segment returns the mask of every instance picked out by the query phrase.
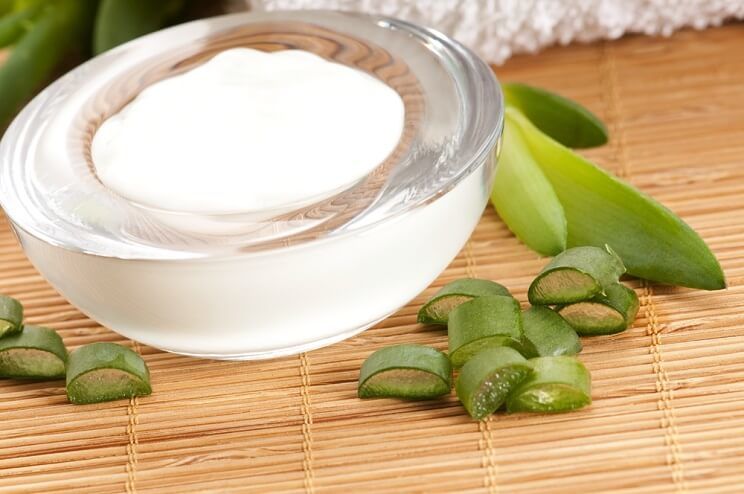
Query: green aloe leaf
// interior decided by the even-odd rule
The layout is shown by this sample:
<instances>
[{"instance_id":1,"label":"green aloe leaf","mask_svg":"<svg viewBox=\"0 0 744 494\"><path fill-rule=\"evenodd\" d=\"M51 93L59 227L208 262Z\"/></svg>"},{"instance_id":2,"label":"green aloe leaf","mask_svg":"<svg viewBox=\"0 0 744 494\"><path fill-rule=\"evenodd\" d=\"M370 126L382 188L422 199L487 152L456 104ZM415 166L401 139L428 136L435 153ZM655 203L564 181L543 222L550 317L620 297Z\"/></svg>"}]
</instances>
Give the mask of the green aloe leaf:
<instances>
[{"instance_id":1,"label":"green aloe leaf","mask_svg":"<svg viewBox=\"0 0 744 494\"><path fill-rule=\"evenodd\" d=\"M153 2L152 0L102 0L95 22L93 45L95 54L101 53L120 44L162 28L175 18L184 7L184 0L165 0Z\"/></svg>"},{"instance_id":2,"label":"green aloe leaf","mask_svg":"<svg viewBox=\"0 0 744 494\"><path fill-rule=\"evenodd\" d=\"M513 121L516 110L507 107L506 111L502 150L497 168L495 181L491 196L492 203L500 216L512 232L523 242L532 249L544 255L555 255L566 249L567 239L567 226L563 209L552 186L531 154L527 143L518 124Z\"/></svg>"},{"instance_id":3,"label":"green aloe leaf","mask_svg":"<svg viewBox=\"0 0 744 494\"><path fill-rule=\"evenodd\" d=\"M509 120L518 125L526 139L532 154L553 186L563 207L568 223L568 246L594 245L600 247L609 244L625 263L628 273L645 279L668 284L711 290L726 288L725 279L719 263L702 238L690 227L671 211L650 197L612 175L544 134L521 113L513 112Z\"/></svg>"},{"instance_id":4,"label":"green aloe leaf","mask_svg":"<svg viewBox=\"0 0 744 494\"><path fill-rule=\"evenodd\" d=\"M546 90L519 83L508 83L503 85L503 89L507 105L517 108L532 121L535 126L554 139L566 146L574 148L586 148L604 145L608 140L608 134L605 126L598 117L582 106L571 100Z\"/></svg>"}]
</instances>

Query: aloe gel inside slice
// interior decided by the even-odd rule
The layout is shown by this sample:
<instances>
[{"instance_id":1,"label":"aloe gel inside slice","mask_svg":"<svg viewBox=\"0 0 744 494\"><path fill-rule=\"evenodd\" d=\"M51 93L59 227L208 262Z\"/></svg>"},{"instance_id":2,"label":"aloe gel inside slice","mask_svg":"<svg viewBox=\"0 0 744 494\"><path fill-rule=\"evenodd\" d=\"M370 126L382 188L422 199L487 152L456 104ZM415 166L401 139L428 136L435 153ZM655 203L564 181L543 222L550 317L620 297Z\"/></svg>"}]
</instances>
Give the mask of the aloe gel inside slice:
<instances>
[{"instance_id":1,"label":"aloe gel inside slice","mask_svg":"<svg viewBox=\"0 0 744 494\"><path fill-rule=\"evenodd\" d=\"M531 299L534 303L550 304L571 302L591 298L601 290L601 285L591 276L578 270L570 268L560 268L544 274L536 279L530 291Z\"/></svg>"},{"instance_id":2,"label":"aloe gel inside slice","mask_svg":"<svg viewBox=\"0 0 744 494\"><path fill-rule=\"evenodd\" d=\"M428 324L447 324L450 312L460 305L480 296L510 296L508 289L502 285L490 280L471 278L464 278L448 283L443 287L419 310L417 318L418 322Z\"/></svg>"},{"instance_id":3,"label":"aloe gel inside slice","mask_svg":"<svg viewBox=\"0 0 744 494\"><path fill-rule=\"evenodd\" d=\"M34 348L10 348L0 352L0 375L7 377L24 378L63 378L65 375L65 362L56 355L54 353Z\"/></svg>"},{"instance_id":4,"label":"aloe gel inside slice","mask_svg":"<svg viewBox=\"0 0 744 494\"><path fill-rule=\"evenodd\" d=\"M538 412L547 413L568 411L584 407L591 402L589 397L583 392L571 386L563 384L542 384L544 385L535 386L521 393L514 400L510 401L509 410L513 412L520 411Z\"/></svg>"},{"instance_id":5,"label":"aloe gel inside slice","mask_svg":"<svg viewBox=\"0 0 744 494\"><path fill-rule=\"evenodd\" d=\"M400 368L380 372L369 378L360 389L360 397L393 397L415 399L425 399L440 396L450 392L450 385L435 374L416 369L404 369Z\"/></svg>"},{"instance_id":6,"label":"aloe gel inside slice","mask_svg":"<svg viewBox=\"0 0 744 494\"><path fill-rule=\"evenodd\" d=\"M623 315L613 308L603 304L593 301L586 301L565 306L559 310L559 314L581 335L608 334L623 331L626 327L626 323Z\"/></svg>"},{"instance_id":7,"label":"aloe gel inside slice","mask_svg":"<svg viewBox=\"0 0 744 494\"><path fill-rule=\"evenodd\" d=\"M79 376L66 387L71 402L79 404L86 403L94 403L150 394L150 385L132 374L120 369L107 368L92 370Z\"/></svg>"}]
</instances>

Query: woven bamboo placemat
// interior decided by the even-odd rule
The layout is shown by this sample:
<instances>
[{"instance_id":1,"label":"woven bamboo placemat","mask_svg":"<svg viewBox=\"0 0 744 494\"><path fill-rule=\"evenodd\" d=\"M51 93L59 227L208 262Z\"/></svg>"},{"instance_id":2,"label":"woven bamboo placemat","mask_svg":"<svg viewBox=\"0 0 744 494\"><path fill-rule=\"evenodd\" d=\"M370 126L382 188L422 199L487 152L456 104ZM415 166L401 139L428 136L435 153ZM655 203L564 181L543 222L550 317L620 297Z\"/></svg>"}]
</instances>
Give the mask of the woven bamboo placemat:
<instances>
[{"instance_id":1,"label":"woven bamboo placemat","mask_svg":"<svg viewBox=\"0 0 744 494\"><path fill-rule=\"evenodd\" d=\"M586 492L741 492L744 479L744 204L744 24L704 32L682 32L669 39L628 38L614 43L551 49L538 56L520 57L497 71L501 79L524 81L559 91L586 104L610 123L612 142L588 155L659 199L682 216L705 237L722 262L731 288L721 292L704 292L633 282L643 303L636 325L623 335L587 339L582 357L594 375L594 404L588 409L565 415L497 415L482 423L471 421L454 399L425 403L404 403L390 400L360 401L355 396L357 372L363 359L376 348L393 343L417 342L446 347L445 332L414 323L417 306L443 283L469 274L505 282L523 303L527 285L544 262L517 242L489 208L465 249L429 290L377 327L343 343L303 355L266 362L240 363L204 361L163 353L126 340L82 316L51 289L25 259L3 220L0 224L0 291L23 300L30 321L59 329L69 347L96 341L117 341L143 353L152 371L154 394L147 398L81 407L66 404L62 384L0 381L0 492L145 493L228 492L388 493L409 492L569 493Z\"/></svg>"}]
</instances>

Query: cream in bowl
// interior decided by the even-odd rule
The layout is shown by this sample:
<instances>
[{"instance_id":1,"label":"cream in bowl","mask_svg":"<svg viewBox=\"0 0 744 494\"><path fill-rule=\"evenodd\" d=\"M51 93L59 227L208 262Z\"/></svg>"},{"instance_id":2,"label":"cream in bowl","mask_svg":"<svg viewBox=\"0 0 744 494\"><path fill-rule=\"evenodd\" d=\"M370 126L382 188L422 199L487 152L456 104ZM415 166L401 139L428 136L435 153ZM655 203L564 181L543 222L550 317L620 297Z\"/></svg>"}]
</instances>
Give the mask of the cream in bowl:
<instances>
[{"instance_id":1,"label":"cream in bowl","mask_svg":"<svg viewBox=\"0 0 744 494\"><path fill-rule=\"evenodd\" d=\"M503 116L500 90L489 68L461 45L435 32L393 19L329 12L247 13L198 21L147 36L93 59L51 85L21 113L0 142L0 200L30 260L50 283L84 313L123 335L164 350L203 357L237 359L264 358L298 352L336 342L366 329L404 305L436 278L464 244L482 213L491 187Z\"/></svg>"}]
</instances>

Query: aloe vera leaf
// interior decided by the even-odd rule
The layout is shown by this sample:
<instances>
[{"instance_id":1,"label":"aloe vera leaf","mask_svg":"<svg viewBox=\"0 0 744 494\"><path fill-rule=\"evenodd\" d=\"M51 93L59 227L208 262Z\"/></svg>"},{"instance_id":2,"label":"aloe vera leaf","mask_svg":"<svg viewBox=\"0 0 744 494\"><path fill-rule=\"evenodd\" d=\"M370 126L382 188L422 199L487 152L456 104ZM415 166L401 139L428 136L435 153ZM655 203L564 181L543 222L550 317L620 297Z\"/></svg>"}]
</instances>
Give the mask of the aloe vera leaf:
<instances>
[{"instance_id":1,"label":"aloe vera leaf","mask_svg":"<svg viewBox=\"0 0 744 494\"><path fill-rule=\"evenodd\" d=\"M676 215L655 200L600 168L542 133L523 115L517 114L513 121L518 123L528 142L531 151L558 195L568 221L568 247L586 245L603 246L608 243L619 254L631 275L661 283L711 290L726 288L725 279L720 264L701 237Z\"/></svg>"},{"instance_id":2,"label":"aloe vera leaf","mask_svg":"<svg viewBox=\"0 0 744 494\"><path fill-rule=\"evenodd\" d=\"M18 40L0 70L0 130L4 127L19 108L21 104L34 94L41 84L48 80L59 63L67 52L78 43L88 26L95 2L91 0L57 0L47 4L34 21L33 27Z\"/></svg>"},{"instance_id":3,"label":"aloe vera leaf","mask_svg":"<svg viewBox=\"0 0 744 494\"><path fill-rule=\"evenodd\" d=\"M448 332L449 354L453 367L458 368L465 364L467 360L483 349L504 346L519 347L523 332L522 328L521 311L518 303L513 297L501 296L483 296L464 303L450 313L448 324Z\"/></svg>"},{"instance_id":4,"label":"aloe vera leaf","mask_svg":"<svg viewBox=\"0 0 744 494\"><path fill-rule=\"evenodd\" d=\"M370 398L391 397L414 400L431 399L450 392L452 368L448 357L443 353L433 348L414 344L403 344L383 348L370 355L362 365L359 378L358 393L359 398Z\"/></svg>"},{"instance_id":5,"label":"aloe vera leaf","mask_svg":"<svg viewBox=\"0 0 744 494\"><path fill-rule=\"evenodd\" d=\"M66 388L69 401L75 404L95 403L137 396L149 395L151 391L149 370L142 357L130 349L114 343L93 343L74 350L69 356L66 379Z\"/></svg>"},{"instance_id":6,"label":"aloe vera leaf","mask_svg":"<svg viewBox=\"0 0 744 494\"><path fill-rule=\"evenodd\" d=\"M639 301L635 291L619 283L606 287L605 294L601 294L590 300L567 305L558 308L558 312L581 336L588 336L614 334L625 330L633 323L639 308Z\"/></svg>"},{"instance_id":7,"label":"aloe vera leaf","mask_svg":"<svg viewBox=\"0 0 744 494\"><path fill-rule=\"evenodd\" d=\"M480 296L497 295L510 296L508 289L500 284L489 280L470 278L465 278L450 282L443 287L419 310L417 318L418 322L428 324L447 324L449 313L461 304Z\"/></svg>"},{"instance_id":8,"label":"aloe vera leaf","mask_svg":"<svg viewBox=\"0 0 744 494\"><path fill-rule=\"evenodd\" d=\"M527 348L533 349L534 353L528 356L549 356L572 355L578 354L582 349L582 344L574 328L561 316L550 308L542 306L533 306L522 314L524 337Z\"/></svg>"},{"instance_id":9,"label":"aloe vera leaf","mask_svg":"<svg viewBox=\"0 0 744 494\"><path fill-rule=\"evenodd\" d=\"M566 146L574 148L586 148L604 145L608 140L608 132L601 120L583 106L571 100L546 90L519 83L508 83L503 85L503 89L507 105L517 108L538 128L557 141Z\"/></svg>"},{"instance_id":10,"label":"aloe vera leaf","mask_svg":"<svg viewBox=\"0 0 744 494\"><path fill-rule=\"evenodd\" d=\"M0 17L4 16L9 13L13 10L14 0L0 0Z\"/></svg>"},{"instance_id":11,"label":"aloe vera leaf","mask_svg":"<svg viewBox=\"0 0 744 494\"><path fill-rule=\"evenodd\" d=\"M478 353L464 364L460 372L455 386L458 397L471 417L479 420L496 411L504 402L509 393L530 374L532 370L526 359L515 350L507 347L485 349Z\"/></svg>"},{"instance_id":12,"label":"aloe vera leaf","mask_svg":"<svg viewBox=\"0 0 744 494\"><path fill-rule=\"evenodd\" d=\"M0 338L0 377L39 379L56 379L65 377L65 366L68 356L67 351L60 336L52 329L34 326L25 326L20 333Z\"/></svg>"},{"instance_id":13,"label":"aloe vera leaf","mask_svg":"<svg viewBox=\"0 0 744 494\"><path fill-rule=\"evenodd\" d=\"M554 257L540 272L531 284L528 290L528 297L531 304L536 305L546 305L570 303L589 299L597 294L602 293L605 287L617 282L626 269L621 259L608 247L602 248L591 246L582 246L569 249Z\"/></svg>"},{"instance_id":14,"label":"aloe vera leaf","mask_svg":"<svg viewBox=\"0 0 744 494\"><path fill-rule=\"evenodd\" d=\"M95 20L93 44L94 53L98 54L135 38L163 28L181 12L185 2L181 0L165 0L154 2L150 0L102 0Z\"/></svg>"},{"instance_id":15,"label":"aloe vera leaf","mask_svg":"<svg viewBox=\"0 0 744 494\"><path fill-rule=\"evenodd\" d=\"M46 3L45 1L38 1L28 4L24 9L12 12L0 19L0 48L8 46L15 42L28 30L33 26L33 21L37 15L41 12Z\"/></svg>"},{"instance_id":16,"label":"aloe vera leaf","mask_svg":"<svg viewBox=\"0 0 744 494\"><path fill-rule=\"evenodd\" d=\"M567 225L563 209L553 188L532 156L518 125L511 122L513 109L507 108L506 113L502 149L498 162L494 184L491 195L491 201L499 215L511 231L530 248L544 255L554 255L566 249L567 237Z\"/></svg>"},{"instance_id":17,"label":"aloe vera leaf","mask_svg":"<svg viewBox=\"0 0 744 494\"><path fill-rule=\"evenodd\" d=\"M587 369L578 359L568 356L556 356L531 359L532 373L507 397L506 404L507 412L523 412L556 413L569 411L584 407L591 403L591 377Z\"/></svg>"},{"instance_id":18,"label":"aloe vera leaf","mask_svg":"<svg viewBox=\"0 0 744 494\"><path fill-rule=\"evenodd\" d=\"M0 295L0 338L22 331L23 311L23 307L19 301L11 297Z\"/></svg>"}]
</instances>

